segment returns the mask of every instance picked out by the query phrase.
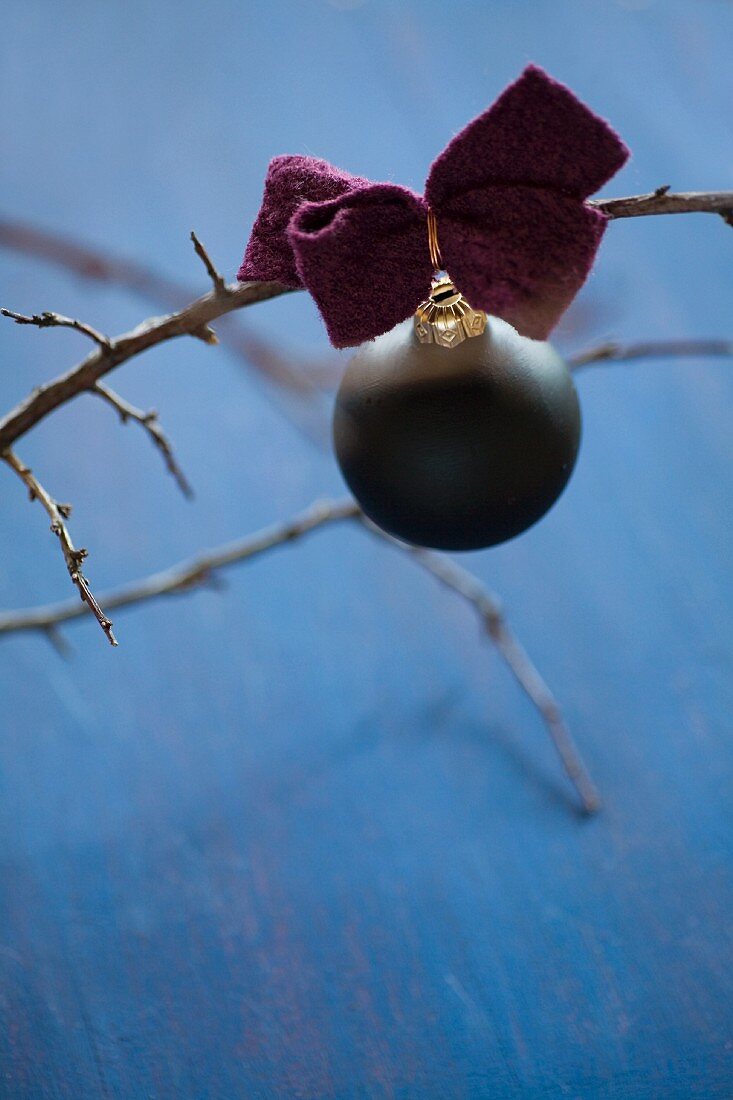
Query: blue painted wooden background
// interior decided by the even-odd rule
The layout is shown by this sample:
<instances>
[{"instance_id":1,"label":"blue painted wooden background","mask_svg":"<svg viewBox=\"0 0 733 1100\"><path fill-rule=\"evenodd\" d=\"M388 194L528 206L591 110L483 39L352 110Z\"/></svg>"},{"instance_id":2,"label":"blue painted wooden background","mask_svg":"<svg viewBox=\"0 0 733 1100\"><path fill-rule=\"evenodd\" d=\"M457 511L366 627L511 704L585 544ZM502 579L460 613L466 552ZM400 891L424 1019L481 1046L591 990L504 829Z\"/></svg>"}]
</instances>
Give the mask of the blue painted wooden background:
<instances>
[{"instance_id":1,"label":"blue painted wooden background","mask_svg":"<svg viewBox=\"0 0 733 1100\"><path fill-rule=\"evenodd\" d=\"M724 361L662 362L594 369L580 380L586 432L578 472L557 509L524 539L465 561L503 597L510 619L558 693L606 801L598 819L577 818L538 719L478 632L470 613L397 554L353 529L327 531L231 575L226 593L204 592L118 616L120 649L111 651L92 622L69 629L75 655L64 663L41 637L6 639L0 647L0 1093L5 1097L420 1097L718 1098L732 1095L731 910L733 367ZM279 151L318 153L359 174L420 187L432 156L531 59L543 64L615 123L635 157L606 194L733 186L730 59L733 11L729 2L437 2L35 2L5 0L0 41L1 211L155 264L203 290L206 284L186 236L195 227L221 266L233 274L258 204L267 159ZM159 348L114 375L125 397L160 409L198 494L193 505L180 499L147 441L93 399L82 399L35 430L18 449L60 498L74 501L73 533L90 548L89 574L98 587L125 581L286 515L342 487L334 463L283 416L283 398L228 355L191 340ZM732 336L733 234L716 218L637 219L613 225L563 343L570 348L604 337ZM68 580L44 519L7 471L0 480L3 606L20 606L67 596ZM19 310L57 309L118 333L156 310L124 292L92 286L16 254L0 253L1 302ZM86 351L77 334L7 327L1 328L3 409ZM241 322L310 362L329 352L312 303L296 296L254 308Z\"/></svg>"}]
</instances>

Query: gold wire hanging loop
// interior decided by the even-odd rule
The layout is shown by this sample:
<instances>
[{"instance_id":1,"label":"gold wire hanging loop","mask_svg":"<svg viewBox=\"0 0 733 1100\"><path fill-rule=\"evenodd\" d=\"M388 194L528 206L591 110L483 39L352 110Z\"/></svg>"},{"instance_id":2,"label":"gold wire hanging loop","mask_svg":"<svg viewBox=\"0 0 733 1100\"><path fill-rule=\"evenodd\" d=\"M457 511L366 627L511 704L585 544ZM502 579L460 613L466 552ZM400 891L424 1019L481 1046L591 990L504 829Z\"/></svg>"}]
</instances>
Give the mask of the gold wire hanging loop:
<instances>
[{"instance_id":1,"label":"gold wire hanging loop","mask_svg":"<svg viewBox=\"0 0 733 1100\"><path fill-rule=\"evenodd\" d=\"M427 215L428 242L430 258L434 273L429 298L419 305L414 316L414 332L420 344L436 344L445 348L455 347L466 339L479 336L486 330L487 316L483 311L472 309L446 274L440 274L444 269L438 241L436 216L429 208Z\"/></svg>"},{"instance_id":2,"label":"gold wire hanging loop","mask_svg":"<svg viewBox=\"0 0 733 1100\"><path fill-rule=\"evenodd\" d=\"M429 248L430 258L434 271L438 272L443 270L443 263L438 241L437 226L437 221L433 211L429 209L427 215L428 244Z\"/></svg>"}]
</instances>

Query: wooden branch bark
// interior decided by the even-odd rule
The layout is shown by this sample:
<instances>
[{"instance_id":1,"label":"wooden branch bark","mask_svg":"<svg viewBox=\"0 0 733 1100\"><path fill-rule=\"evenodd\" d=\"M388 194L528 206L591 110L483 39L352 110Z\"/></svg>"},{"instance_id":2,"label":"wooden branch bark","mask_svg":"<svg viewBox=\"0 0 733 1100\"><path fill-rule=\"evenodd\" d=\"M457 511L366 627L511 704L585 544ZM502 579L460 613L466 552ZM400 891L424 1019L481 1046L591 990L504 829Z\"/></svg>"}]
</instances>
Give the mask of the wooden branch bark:
<instances>
[{"instance_id":1,"label":"wooden branch bark","mask_svg":"<svg viewBox=\"0 0 733 1100\"><path fill-rule=\"evenodd\" d=\"M24 315L5 308L0 308L0 315L13 320L16 324L25 325L31 325L39 328L62 327L73 329L85 335L102 348L109 348L109 338L97 331L89 325L78 320L70 318L54 312L46 311L40 314Z\"/></svg>"},{"instance_id":2,"label":"wooden branch bark","mask_svg":"<svg viewBox=\"0 0 733 1100\"><path fill-rule=\"evenodd\" d=\"M110 611L126 608L145 602L190 591L211 581L216 574L234 565L243 563L281 545L295 541L321 526L355 518L361 513L353 500L338 501L319 501L296 517L217 548L202 553L193 558L151 575L141 580L103 594L101 600ZM44 631L84 617L87 611L75 601L65 601L41 607L0 614L0 635L32 631Z\"/></svg>"},{"instance_id":3,"label":"wooden branch bark","mask_svg":"<svg viewBox=\"0 0 733 1100\"><path fill-rule=\"evenodd\" d=\"M338 501L319 501L292 519L202 554L119 589L104 593L101 599L107 609L113 611L188 592L214 582L218 574L231 567L246 562L275 548L297 540L319 528L345 521L358 521L370 534L400 551L474 608L482 626L519 685L541 716L568 777L578 793L584 812L593 813L599 808L600 802L597 791L566 726L558 703L537 669L506 622L499 602L478 579L444 555L402 543L388 535L368 520L353 499ZM74 602L67 602L0 614L0 635L22 632L44 632L58 649L62 649L63 640L58 627L85 616L85 608Z\"/></svg>"},{"instance_id":4,"label":"wooden branch bark","mask_svg":"<svg viewBox=\"0 0 733 1100\"><path fill-rule=\"evenodd\" d=\"M13 444L54 410L84 392L95 392L112 405L124 420L133 419L147 431L184 491L190 490L154 413L139 411L99 381L121 364L151 347L180 335L196 336L208 343L217 342L210 322L230 312L289 291L279 283L226 284L194 232L192 242L212 282L212 291L164 317L152 318L126 334L111 340L84 323L50 312L28 316L7 310L1 312L18 323L44 327L69 327L86 334L98 347L73 369L37 389L0 421L0 454L44 507L60 540L70 577L113 645L117 645L110 622L96 600L80 568L86 552L74 548L64 521L65 513L11 450ZM110 607L120 607L186 590L210 579L217 570L246 559L336 519L358 518L375 534L401 548L439 580L475 607L485 628L520 684L542 715L568 775L576 787L586 810L594 810L599 802L594 787L574 747L553 696L502 618L498 604L477 580L442 555L400 544L370 524L352 502L315 509L291 522L157 575L110 596ZM666 185L647 195L592 201L610 218L697 212L716 213L733 225L733 192L705 192L672 194ZM730 344L722 341L679 341L670 343L623 345L608 343L573 358L573 370L601 361L617 361L663 355L730 355ZM80 617L81 608L65 604L0 616L0 633L24 630L43 630L58 645L58 624ZM91 269L82 250L77 250L68 264L88 274ZM47 244L36 239L29 251L43 252ZM7 242L7 223L0 222L0 243ZM133 283L140 271L126 272ZM17 234L11 247L20 247Z\"/></svg>"},{"instance_id":5,"label":"wooden branch bark","mask_svg":"<svg viewBox=\"0 0 733 1100\"><path fill-rule=\"evenodd\" d=\"M226 281L214 264L207 250L194 231L191 231L190 237L197 255L201 260L212 282L214 289L220 292L224 292L226 288Z\"/></svg>"},{"instance_id":6,"label":"wooden branch bark","mask_svg":"<svg viewBox=\"0 0 733 1100\"><path fill-rule=\"evenodd\" d=\"M192 240L214 283L212 291L183 308L162 318L152 318L131 332L121 336L100 347L73 370L39 388L0 421L0 451L12 446L21 436L56 408L93 386L102 377L130 358L155 345L177 336L188 334L201 337L208 343L217 339L208 325L225 314L288 292L291 288L275 283L254 282L225 284L197 238L192 233ZM703 212L720 214L726 221L733 221L733 191L674 193L665 185L648 194L615 199L592 200L592 204L612 219L648 215ZM19 248L24 239L29 249L38 253L51 245L38 234L27 230L14 232L7 222L0 222L0 241ZM89 264L83 250L73 252L73 264L82 269ZM53 251L57 259L61 250L57 247ZM3 311L16 319L22 316ZM34 323L31 319L20 323Z\"/></svg>"},{"instance_id":7,"label":"wooden branch bark","mask_svg":"<svg viewBox=\"0 0 733 1100\"><path fill-rule=\"evenodd\" d=\"M62 235L17 221L0 217L0 247L56 265L83 279L121 287L155 304L156 308L176 309L194 296L195 290L147 266L74 241ZM267 380L303 400L313 399L321 387L321 374L325 375L327 386L338 376L337 361L324 372L324 363L319 360L312 364L293 361L262 336L248 331L240 325L221 333L220 341L228 350Z\"/></svg>"},{"instance_id":8,"label":"wooden branch bark","mask_svg":"<svg viewBox=\"0 0 733 1100\"><path fill-rule=\"evenodd\" d=\"M80 394L92 390L98 381L121 364L152 347L181 335L199 335L208 343L216 340L208 326L214 320L232 311L287 293L289 289L278 283L252 282L228 284L221 290L215 288L182 309L162 317L149 319L133 330L109 341L108 345L99 347L74 368L54 380L39 387L0 421L0 451L4 451L51 412Z\"/></svg>"},{"instance_id":9,"label":"wooden branch bark","mask_svg":"<svg viewBox=\"0 0 733 1100\"><path fill-rule=\"evenodd\" d=\"M101 382L96 382L91 390L116 410L123 424L132 421L138 423L146 433L162 457L167 469L174 479L185 497L192 499L194 494L191 486L175 456L172 445L161 427L156 409L145 411L137 408Z\"/></svg>"},{"instance_id":10,"label":"wooden branch bark","mask_svg":"<svg viewBox=\"0 0 733 1100\"><path fill-rule=\"evenodd\" d=\"M474 609L484 630L509 668L517 683L533 704L541 716L567 776L579 795L585 813L592 814L600 808L600 799L597 789L575 745L558 703L547 684L506 621L499 600L473 575L444 554L431 550L402 543L388 535L366 518L362 513L358 518L371 533L387 541L408 555L446 588L458 595Z\"/></svg>"},{"instance_id":11,"label":"wooden branch bark","mask_svg":"<svg viewBox=\"0 0 733 1100\"><path fill-rule=\"evenodd\" d=\"M710 213L719 215L729 224L733 225L733 191L697 192L672 193L668 184L646 194L611 199L589 200L589 204L604 212L610 219L671 214L698 213Z\"/></svg>"},{"instance_id":12,"label":"wooden branch bark","mask_svg":"<svg viewBox=\"0 0 733 1100\"><path fill-rule=\"evenodd\" d=\"M65 522L71 511L70 506L59 503L53 499L30 469L10 450L5 450L1 457L23 482L28 490L31 501L38 500L51 520L51 531L58 537L66 565L72 582L78 589L82 603L75 606L82 611L87 607L97 620L112 646L118 646L112 628L113 624L108 618L92 592L88 581L81 568L87 554L86 549L75 547Z\"/></svg>"}]
</instances>

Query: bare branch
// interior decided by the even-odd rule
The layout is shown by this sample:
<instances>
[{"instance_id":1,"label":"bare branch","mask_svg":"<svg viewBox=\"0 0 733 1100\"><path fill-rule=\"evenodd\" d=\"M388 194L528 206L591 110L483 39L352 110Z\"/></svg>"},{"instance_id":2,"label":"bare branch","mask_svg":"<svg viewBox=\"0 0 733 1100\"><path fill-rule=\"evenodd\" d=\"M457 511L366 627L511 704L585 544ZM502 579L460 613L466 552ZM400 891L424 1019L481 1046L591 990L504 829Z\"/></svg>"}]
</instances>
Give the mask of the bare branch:
<instances>
[{"instance_id":1,"label":"bare branch","mask_svg":"<svg viewBox=\"0 0 733 1100\"><path fill-rule=\"evenodd\" d=\"M113 341L80 322L50 312L31 316L1 311L20 324L76 328L97 343L97 349L70 371L38 389L0 421L0 454L43 505L60 540L70 576L112 643L116 644L110 623L90 590L80 566L87 552L75 549L63 519L68 513L48 495L10 448L16 440L60 406L84 392L96 392L115 408L123 420L134 419L146 430L185 493L190 490L154 414L138 410L100 383L100 379L125 361L162 342L185 334L216 342L210 323L224 314L289 291L279 283L226 284L194 232L190 236L213 284L213 291L169 315L149 320ZM358 519L374 534L401 548L437 579L468 601L476 610L485 628L519 683L541 713L567 773L589 813L598 806L597 792L572 742L555 699L504 620L496 600L469 573L435 552L402 545L371 525L353 502L317 506L292 521L151 577L110 595L109 607L126 606L209 583L217 571L276 546L334 519ZM647 195L595 201L591 204L611 218L694 212L717 213L733 225L733 192L705 192L672 194L666 185ZM723 341L678 341L630 345L606 344L571 359L573 370L594 363L674 355L730 355L732 345ZM79 617L83 610L77 605L64 604L0 616L0 633L22 630L41 630L55 640L58 624ZM77 248L70 264L89 276L88 255ZM45 245L37 239L29 250L42 255ZM133 283L142 270L131 267L128 276ZM99 278L110 277L109 268L103 268ZM141 282L150 290L144 271Z\"/></svg>"},{"instance_id":2,"label":"bare branch","mask_svg":"<svg viewBox=\"0 0 733 1100\"><path fill-rule=\"evenodd\" d=\"M87 551L82 548L76 550L65 522L71 512L70 506L60 504L51 497L28 467L10 450L5 450L2 454L2 458L21 479L28 489L31 500L38 500L46 511L51 521L51 530L58 537L72 583L77 587L82 601L92 611L112 646L118 646L112 630L112 623L107 617L92 592L81 567L87 555ZM53 639L53 634L48 632L54 624L49 622L43 626L49 637ZM80 611L80 605L75 606Z\"/></svg>"},{"instance_id":3,"label":"bare branch","mask_svg":"<svg viewBox=\"0 0 733 1100\"><path fill-rule=\"evenodd\" d=\"M574 355L568 359L568 364L573 372L597 363L622 362L643 359L715 357L733 357L733 341L710 339L695 340L650 341L625 344L613 341L606 342Z\"/></svg>"},{"instance_id":4,"label":"bare branch","mask_svg":"<svg viewBox=\"0 0 733 1100\"><path fill-rule=\"evenodd\" d=\"M151 410L146 412L130 404L114 391L98 381L93 387L93 392L100 396L116 410L123 424L131 420L137 423L144 429L155 446L161 454L168 470L175 480L184 496L191 500L194 495L192 488L175 457L171 443L160 426L157 411Z\"/></svg>"},{"instance_id":5,"label":"bare branch","mask_svg":"<svg viewBox=\"0 0 733 1100\"><path fill-rule=\"evenodd\" d=\"M104 605L112 611L160 598L184 593L213 582L221 571L254 558L276 547L301 538L315 529L345 520L358 521L372 534L399 550L474 607L484 628L522 689L540 713L567 774L579 794L584 810L590 814L599 807L598 794L573 742L555 698L506 622L497 600L475 577L441 554L399 542L371 523L352 499L338 501L321 501L286 523L278 524L233 543L207 552L127 586L103 594ZM0 614L0 635L23 631L54 631L62 624L78 619L83 613L76 603L65 602L32 609Z\"/></svg>"},{"instance_id":6,"label":"bare branch","mask_svg":"<svg viewBox=\"0 0 733 1100\"><path fill-rule=\"evenodd\" d=\"M669 185L665 185L650 193L612 199L590 200L588 204L598 209L612 219L641 216L686 213L711 213L719 215L729 224L733 224L733 191L671 193Z\"/></svg>"},{"instance_id":7,"label":"bare branch","mask_svg":"<svg viewBox=\"0 0 733 1100\"><path fill-rule=\"evenodd\" d=\"M15 321L15 323L23 325L33 325L39 328L56 327L64 327L73 329L85 335L102 348L108 348L110 344L109 338L100 333L89 325L76 319L69 318L54 312L45 311L40 314L24 315L5 308L0 308L0 314Z\"/></svg>"},{"instance_id":8,"label":"bare branch","mask_svg":"<svg viewBox=\"0 0 733 1100\"><path fill-rule=\"evenodd\" d=\"M79 277L109 285L120 286L166 309L175 309L194 296L196 291L142 264L82 245L64 236L13 220L0 218L0 246L57 265ZM261 336L248 332L241 326L229 328L220 335L220 343L268 380L304 399L313 398L321 387L321 374L325 385L331 389L340 369L337 360L326 372L322 362L294 367L291 357L282 353Z\"/></svg>"},{"instance_id":9,"label":"bare branch","mask_svg":"<svg viewBox=\"0 0 733 1100\"><path fill-rule=\"evenodd\" d=\"M217 269L210 257L206 249L193 230L191 231L190 238L193 243L196 253L203 263L216 291L222 293L226 293L226 281Z\"/></svg>"},{"instance_id":10,"label":"bare branch","mask_svg":"<svg viewBox=\"0 0 733 1100\"><path fill-rule=\"evenodd\" d=\"M558 703L536 667L506 622L498 599L488 591L475 576L441 553L399 542L383 532L360 513L361 522L369 531L405 552L443 585L466 601L476 612L483 628L496 647L517 682L541 715L564 769L580 798L584 811L590 815L600 808L600 799L596 788L574 743Z\"/></svg>"},{"instance_id":11,"label":"bare branch","mask_svg":"<svg viewBox=\"0 0 733 1100\"><path fill-rule=\"evenodd\" d=\"M180 310L162 317L149 319L133 330L110 341L107 347L100 347L70 371L39 387L0 421L0 451L6 450L20 437L57 408L84 392L91 390L100 379L121 364L151 347L182 335L194 335L205 329L209 322L225 314L288 292L289 288L272 281L229 284L225 296L212 291Z\"/></svg>"},{"instance_id":12,"label":"bare branch","mask_svg":"<svg viewBox=\"0 0 733 1100\"><path fill-rule=\"evenodd\" d=\"M170 305L188 293L185 287L134 262L109 257L61 236L40 230L35 227L0 218L0 245L59 264L86 278L115 283ZM589 200L591 204L612 219L649 215L704 212L717 214L733 225L733 191L671 193L669 185L664 185L647 194L611 199ZM321 366L312 372L295 371L284 357L259 338L240 331L226 337L225 342L262 372L278 383L297 392L312 394L321 384ZM245 293L244 300L231 302L225 310L213 309L203 325L187 327L186 331L211 343L216 339L207 322L240 307L290 290L281 286L258 296ZM6 422L0 423L0 447L12 444L19 436L5 434ZM326 369L323 384L330 387L339 370ZM213 264L202 257L212 278L218 274ZM237 291L242 284L232 284L227 292ZM247 284L272 288L277 284Z\"/></svg>"},{"instance_id":13,"label":"bare branch","mask_svg":"<svg viewBox=\"0 0 733 1100\"><path fill-rule=\"evenodd\" d=\"M219 572L258 556L276 547L299 539L322 526L356 518L361 512L353 500L333 501L318 501L305 511L285 523L277 524L239 540L199 555L134 583L103 594L100 601L111 611L164 597L183 593L211 583ZM0 615L0 635L24 631L48 631L83 616L84 611L75 600L32 609L9 612Z\"/></svg>"}]
</instances>

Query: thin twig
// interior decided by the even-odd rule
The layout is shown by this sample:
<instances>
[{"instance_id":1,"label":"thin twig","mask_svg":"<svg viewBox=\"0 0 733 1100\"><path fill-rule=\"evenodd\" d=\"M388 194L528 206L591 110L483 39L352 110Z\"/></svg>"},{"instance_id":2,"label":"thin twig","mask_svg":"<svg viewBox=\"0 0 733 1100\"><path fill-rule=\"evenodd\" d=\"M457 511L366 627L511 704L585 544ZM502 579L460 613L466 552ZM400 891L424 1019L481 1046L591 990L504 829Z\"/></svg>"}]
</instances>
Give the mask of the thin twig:
<instances>
[{"instance_id":1,"label":"thin twig","mask_svg":"<svg viewBox=\"0 0 733 1100\"><path fill-rule=\"evenodd\" d=\"M590 200L588 204L602 211L611 219L669 214L698 213L711 213L719 215L729 224L733 224L733 191L697 192L672 193L668 185L664 185L647 194L610 199Z\"/></svg>"},{"instance_id":2,"label":"thin twig","mask_svg":"<svg viewBox=\"0 0 733 1100\"><path fill-rule=\"evenodd\" d=\"M130 416L145 426L171 466L172 456L168 442L156 427L153 417L129 406L98 381L121 363L149 348L181 334L189 334L213 343L216 338L208 324L219 316L288 291L278 283L226 284L193 232L193 243L214 285L212 292L164 318L154 318L112 341L80 322L51 313L28 316L2 311L18 323L76 328L98 343L98 349L72 370L36 390L0 422L0 454L41 501L52 520L52 529L60 538L69 573L114 645L110 623L94 598L80 567L86 552L74 548L63 520L63 508L55 503L9 448L17 439L55 409L84 391L97 391L125 417ZM432 551L404 547L422 566L476 607L487 631L518 680L542 714L568 774L576 786L588 812L597 806L597 793L571 742L555 699L505 623L493 598L472 576ZM612 218L673 213L709 212L733 222L733 192L671 194L665 185L649 195L597 201L592 204ZM210 567L201 558L180 568L171 582L170 570L117 595L115 606L122 606L203 583L218 569L261 551L247 539ZM50 637L59 622L78 617L80 608L57 607L7 615L0 622L0 632L24 629L43 629ZM637 345L630 348L609 345L573 359L575 370L588 363L660 355L660 345ZM263 550L302 533L297 527L273 528ZM691 342L685 342L685 351L670 352L669 345L661 354L690 354ZM728 349L711 352L709 341L704 354L729 354ZM351 518L360 516L356 505L349 503ZM149 589L151 579L164 587ZM312 527L334 518L329 514Z\"/></svg>"},{"instance_id":3,"label":"thin twig","mask_svg":"<svg viewBox=\"0 0 733 1100\"><path fill-rule=\"evenodd\" d=\"M441 554L404 544L394 539L367 520L356 503L351 499L339 501L321 501L286 523L278 524L225 546L209 551L122 588L102 594L104 605L113 611L156 599L184 593L212 582L222 570L249 560L274 548L298 539L318 528L346 520L359 521L369 532L402 552L474 607L484 628L520 686L541 715L568 776L578 792L585 812L592 813L599 807L598 794L566 727L557 701L506 622L497 600L475 577ZM59 626L79 618L83 612L76 603L65 602L34 609L3 613L0 617L0 635L23 631L57 631Z\"/></svg>"},{"instance_id":4,"label":"thin twig","mask_svg":"<svg viewBox=\"0 0 733 1100\"><path fill-rule=\"evenodd\" d=\"M17 221L0 217L0 247L55 264L81 278L105 284L123 287L161 308L176 309L194 296L196 290L142 264L76 242L62 235ZM262 336L253 334L240 325L228 327L219 334L220 343L264 378L303 399L312 399L321 387L321 374L325 379L325 385L331 388L339 373L338 360L326 372L321 361L310 364L296 364Z\"/></svg>"},{"instance_id":5,"label":"thin twig","mask_svg":"<svg viewBox=\"0 0 733 1100\"><path fill-rule=\"evenodd\" d=\"M362 514L359 518L369 531L405 552L443 585L460 596L474 608L484 629L520 686L541 715L565 772L578 793L585 813L592 814L600 808L600 799L596 788L572 738L557 701L536 667L507 623L498 600L477 578L445 555L431 550L402 543L385 534Z\"/></svg>"},{"instance_id":6,"label":"thin twig","mask_svg":"<svg viewBox=\"0 0 733 1100\"><path fill-rule=\"evenodd\" d=\"M230 283L224 296L213 290L182 309L162 317L149 319L131 331L111 340L106 347L99 347L71 370L38 388L0 421L0 452L7 449L20 437L57 408L84 392L92 390L97 381L124 362L152 347L179 336L202 334L212 320L225 314L288 292L289 288L273 282Z\"/></svg>"},{"instance_id":7,"label":"thin twig","mask_svg":"<svg viewBox=\"0 0 733 1100\"><path fill-rule=\"evenodd\" d=\"M107 617L92 592L81 567L87 555L86 549L75 548L65 522L71 511L70 506L57 503L47 492L32 472L16 455L13 451L6 449L2 454L2 458L21 479L28 489L31 500L38 500L46 511L51 521L51 530L58 537L66 565L73 584L77 587L82 601L93 613L112 646L118 645L112 630L113 624ZM55 624L49 623L44 626L47 631Z\"/></svg>"},{"instance_id":8,"label":"thin twig","mask_svg":"<svg viewBox=\"0 0 733 1100\"><path fill-rule=\"evenodd\" d=\"M185 290L169 279L151 272L143 266L129 261L112 259L60 236L5 219L0 219L0 245L56 262L75 271L84 277L116 283L152 297L161 298L168 304L178 299ZM611 219L667 214L714 213L733 225L733 191L685 192L674 194L666 184L646 194L607 199L589 200L589 204L602 211ZM203 325L227 312L285 293L290 289L276 284L235 284L223 287L229 300L226 309L211 311ZM279 355L266 347L265 372L273 375L280 382L295 389L314 388L303 373L293 372ZM236 341L239 350L258 366L263 343L249 349L246 334L238 333ZM14 442L17 436L5 440L0 423L0 447ZM197 306L197 302L178 313L184 315ZM240 297L236 292L242 285L249 289ZM204 339L211 339L211 332L203 327ZM196 335L197 327L189 328L185 330ZM253 290L259 286L264 291L259 295ZM215 296L220 289L215 282ZM212 263L213 272L218 275Z\"/></svg>"},{"instance_id":9,"label":"thin twig","mask_svg":"<svg viewBox=\"0 0 733 1100\"><path fill-rule=\"evenodd\" d=\"M102 594L101 600L110 611L127 608L140 603L185 592L210 583L218 572L253 558L276 547L296 540L322 526L356 518L361 512L353 500L333 501L323 500L316 503L289 521L272 526L236 541L203 553L131 584ZM24 631L46 631L81 617L84 613L75 600L62 602L32 609L1 613L0 618L0 635Z\"/></svg>"},{"instance_id":10,"label":"thin twig","mask_svg":"<svg viewBox=\"0 0 733 1100\"><path fill-rule=\"evenodd\" d=\"M25 315L0 307L0 314L10 319L21 325L32 325L39 328L56 327L63 327L73 329L85 335L102 348L108 348L110 344L109 338L96 330L89 325L76 319L69 318L55 312L45 311L39 314Z\"/></svg>"},{"instance_id":11,"label":"thin twig","mask_svg":"<svg viewBox=\"0 0 733 1100\"><path fill-rule=\"evenodd\" d=\"M597 363L622 362L643 359L713 357L733 357L733 341L710 339L692 340L651 341L624 344L616 341L608 341L571 356L568 360L568 364L573 372Z\"/></svg>"},{"instance_id":12,"label":"thin twig","mask_svg":"<svg viewBox=\"0 0 733 1100\"><path fill-rule=\"evenodd\" d=\"M93 392L100 396L116 410L123 424L131 420L139 424L146 432L154 445L161 454L168 470L175 480L184 496L191 500L194 495L193 490L175 456L171 443L160 425L157 410L145 411L137 408L101 382L97 382L93 387Z\"/></svg>"},{"instance_id":13,"label":"thin twig","mask_svg":"<svg viewBox=\"0 0 733 1100\"><path fill-rule=\"evenodd\" d=\"M92 373L92 383L135 354L158 343L184 333L202 335L207 340L213 339L208 323L227 313L288 292L289 288L277 283L233 283L224 287L222 293L217 284L211 293L164 318L154 318L143 323L140 329L112 341L109 349L103 362L83 362L73 371L42 388L0 422L0 450L9 446L49 412L89 386L86 377ZM646 194L613 199L593 199L590 204L610 218L630 218L671 213L715 213L728 221L733 221L733 191L685 191L673 194L666 185ZM0 241L18 249L23 244L37 254L51 254L61 263L63 253L70 250L69 261L80 271L95 272L97 256L69 243L64 244L41 233L23 228L13 230L12 224L0 221ZM134 265L127 265L126 273L130 282L146 285L147 273ZM98 269L108 276L111 268L102 264Z\"/></svg>"},{"instance_id":14,"label":"thin twig","mask_svg":"<svg viewBox=\"0 0 733 1100\"><path fill-rule=\"evenodd\" d=\"M226 281L214 264L209 255L207 250L194 231L191 231L190 238L193 243L196 253L202 261L211 280L215 290L221 293L226 293Z\"/></svg>"}]
</instances>

